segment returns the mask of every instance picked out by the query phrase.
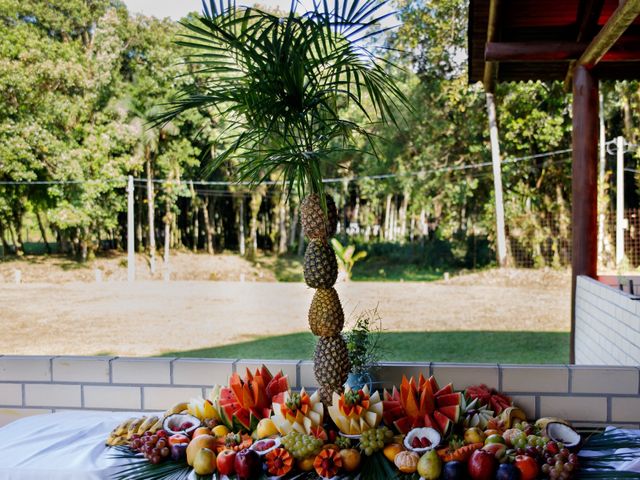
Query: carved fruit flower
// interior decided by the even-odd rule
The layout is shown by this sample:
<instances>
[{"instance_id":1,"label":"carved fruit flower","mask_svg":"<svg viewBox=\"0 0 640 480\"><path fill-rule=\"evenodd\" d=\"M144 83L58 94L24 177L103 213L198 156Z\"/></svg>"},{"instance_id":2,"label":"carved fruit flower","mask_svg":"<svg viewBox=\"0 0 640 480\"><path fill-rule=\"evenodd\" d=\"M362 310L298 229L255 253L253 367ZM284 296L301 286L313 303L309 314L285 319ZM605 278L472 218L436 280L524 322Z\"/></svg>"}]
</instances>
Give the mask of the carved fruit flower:
<instances>
[{"instance_id":1,"label":"carved fruit flower","mask_svg":"<svg viewBox=\"0 0 640 480\"><path fill-rule=\"evenodd\" d=\"M331 478L335 477L342 466L342 458L339 452L333 449L323 449L316 457L313 464L316 472L320 477L327 478Z\"/></svg>"},{"instance_id":2,"label":"carved fruit flower","mask_svg":"<svg viewBox=\"0 0 640 480\"><path fill-rule=\"evenodd\" d=\"M265 455L267 469L268 473L273 476L283 476L290 472L294 464L294 458L288 451L283 448L276 448Z\"/></svg>"}]
</instances>

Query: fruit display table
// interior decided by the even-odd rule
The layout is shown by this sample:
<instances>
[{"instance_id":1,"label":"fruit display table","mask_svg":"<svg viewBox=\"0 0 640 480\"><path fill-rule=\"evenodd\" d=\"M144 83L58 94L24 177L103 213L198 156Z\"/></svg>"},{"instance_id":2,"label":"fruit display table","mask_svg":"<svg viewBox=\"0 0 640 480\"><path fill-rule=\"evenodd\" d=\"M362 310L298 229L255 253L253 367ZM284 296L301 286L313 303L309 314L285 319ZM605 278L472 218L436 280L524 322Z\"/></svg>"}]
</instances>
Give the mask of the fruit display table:
<instances>
[{"instance_id":1,"label":"fruit display table","mask_svg":"<svg viewBox=\"0 0 640 480\"><path fill-rule=\"evenodd\" d=\"M127 463L126 459L114 457L104 444L104 439L116 424L131 416L128 412L115 413L111 412L66 411L58 413L26 417L0 428L0 478L4 480L31 480L37 478L45 478L49 480L88 480L109 478L118 468Z\"/></svg>"}]
</instances>

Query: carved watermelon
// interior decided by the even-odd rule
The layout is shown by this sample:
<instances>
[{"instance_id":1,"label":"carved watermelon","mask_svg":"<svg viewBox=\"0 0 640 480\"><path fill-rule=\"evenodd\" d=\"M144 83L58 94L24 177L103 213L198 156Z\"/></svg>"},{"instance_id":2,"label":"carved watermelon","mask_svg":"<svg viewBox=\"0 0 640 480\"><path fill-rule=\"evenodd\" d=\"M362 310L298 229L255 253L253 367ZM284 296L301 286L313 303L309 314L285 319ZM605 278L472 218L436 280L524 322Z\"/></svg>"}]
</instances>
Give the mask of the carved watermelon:
<instances>
[{"instance_id":1,"label":"carved watermelon","mask_svg":"<svg viewBox=\"0 0 640 480\"><path fill-rule=\"evenodd\" d=\"M243 380L236 372L231 376L228 387L221 388L218 396L215 400L215 404L223 424L232 431L237 432L244 431L250 433L255 429L260 420L271 416L273 399L281 398L289 389L288 380L280 371L274 378L265 366L263 366L253 374L248 369Z\"/></svg>"},{"instance_id":2,"label":"carved watermelon","mask_svg":"<svg viewBox=\"0 0 640 480\"><path fill-rule=\"evenodd\" d=\"M410 380L404 376L399 390L394 387L391 393L385 390L383 405L383 417L385 424L394 426L401 433L407 434L412 428L429 427L435 428L444 436L449 435L455 423L460 419L460 405L462 398L460 393L455 393L451 383L440 389L433 375L427 379L421 374L416 385L413 376Z\"/></svg>"}]
</instances>

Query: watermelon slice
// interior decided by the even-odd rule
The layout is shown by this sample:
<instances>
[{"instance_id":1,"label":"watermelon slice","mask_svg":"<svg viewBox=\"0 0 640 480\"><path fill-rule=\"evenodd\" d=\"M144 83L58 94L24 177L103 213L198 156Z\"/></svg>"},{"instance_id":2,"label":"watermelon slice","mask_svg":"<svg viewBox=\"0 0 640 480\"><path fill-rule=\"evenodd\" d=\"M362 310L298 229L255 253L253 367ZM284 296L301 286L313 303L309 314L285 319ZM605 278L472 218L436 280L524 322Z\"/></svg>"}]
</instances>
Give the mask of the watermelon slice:
<instances>
[{"instance_id":1,"label":"watermelon slice","mask_svg":"<svg viewBox=\"0 0 640 480\"><path fill-rule=\"evenodd\" d=\"M449 406L456 406L461 405L462 401L462 393L458 392L459 393L452 393L436 396L436 402L439 408Z\"/></svg>"},{"instance_id":2,"label":"watermelon slice","mask_svg":"<svg viewBox=\"0 0 640 480\"><path fill-rule=\"evenodd\" d=\"M457 405L448 406L442 407L437 411L443 415L450 419L452 422L457 423L460 418L461 408Z\"/></svg>"},{"instance_id":3,"label":"watermelon slice","mask_svg":"<svg viewBox=\"0 0 640 480\"><path fill-rule=\"evenodd\" d=\"M444 387L436 392L434 396L439 397L445 395L454 393L453 386L450 382L449 384Z\"/></svg>"},{"instance_id":4,"label":"watermelon slice","mask_svg":"<svg viewBox=\"0 0 640 480\"><path fill-rule=\"evenodd\" d=\"M435 411L433 415L436 422L438 426L438 430L445 436L448 436L453 428L453 422L447 417L438 411Z\"/></svg>"}]
</instances>

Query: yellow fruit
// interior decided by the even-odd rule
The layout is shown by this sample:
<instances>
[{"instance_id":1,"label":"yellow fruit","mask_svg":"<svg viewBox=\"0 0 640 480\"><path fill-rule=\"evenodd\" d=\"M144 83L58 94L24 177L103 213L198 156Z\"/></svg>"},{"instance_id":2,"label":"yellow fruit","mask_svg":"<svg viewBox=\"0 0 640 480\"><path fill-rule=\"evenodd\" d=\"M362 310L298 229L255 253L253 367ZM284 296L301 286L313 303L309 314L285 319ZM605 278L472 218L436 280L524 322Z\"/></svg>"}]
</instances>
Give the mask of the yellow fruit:
<instances>
[{"instance_id":1,"label":"yellow fruit","mask_svg":"<svg viewBox=\"0 0 640 480\"><path fill-rule=\"evenodd\" d=\"M393 462L397 454L404 450L403 446L401 444L395 443L391 443L384 448L383 453L386 458L391 462Z\"/></svg>"},{"instance_id":2,"label":"yellow fruit","mask_svg":"<svg viewBox=\"0 0 640 480\"><path fill-rule=\"evenodd\" d=\"M314 468L314 462L315 458L316 457L312 456L299 460L297 463L298 468L303 471L308 472L313 470Z\"/></svg>"},{"instance_id":3,"label":"yellow fruit","mask_svg":"<svg viewBox=\"0 0 640 480\"><path fill-rule=\"evenodd\" d=\"M257 426L256 432L259 439L262 439L273 435L277 435L279 433L273 421L269 418L265 418L260 420Z\"/></svg>"},{"instance_id":4,"label":"yellow fruit","mask_svg":"<svg viewBox=\"0 0 640 480\"><path fill-rule=\"evenodd\" d=\"M211 449L207 448L201 448L197 453L193 464L194 470L197 475L209 475L213 473L216 469L216 455Z\"/></svg>"},{"instance_id":5,"label":"yellow fruit","mask_svg":"<svg viewBox=\"0 0 640 480\"><path fill-rule=\"evenodd\" d=\"M442 461L438 456L436 451L432 449L424 454L420 459L417 466L418 473L424 480L437 480L440 476L442 469Z\"/></svg>"},{"instance_id":6,"label":"yellow fruit","mask_svg":"<svg viewBox=\"0 0 640 480\"><path fill-rule=\"evenodd\" d=\"M486 437L484 433L477 427L472 427L464 430L464 442L467 444L479 443L483 443Z\"/></svg>"},{"instance_id":7,"label":"yellow fruit","mask_svg":"<svg viewBox=\"0 0 640 480\"><path fill-rule=\"evenodd\" d=\"M212 430L213 435L217 437L223 437L230 433L229 429L226 426L222 425L216 425Z\"/></svg>"},{"instance_id":8,"label":"yellow fruit","mask_svg":"<svg viewBox=\"0 0 640 480\"><path fill-rule=\"evenodd\" d=\"M342 459L342 467L348 472L352 472L357 470L360 465L361 461L361 455L359 451L355 449L344 449L340 451L340 455Z\"/></svg>"},{"instance_id":9,"label":"yellow fruit","mask_svg":"<svg viewBox=\"0 0 640 480\"><path fill-rule=\"evenodd\" d=\"M193 466L197 453L202 449L205 448L215 451L217 445L216 438L210 435L206 435L201 435L195 438L188 444L186 452L187 454L187 463L191 466Z\"/></svg>"}]
</instances>

